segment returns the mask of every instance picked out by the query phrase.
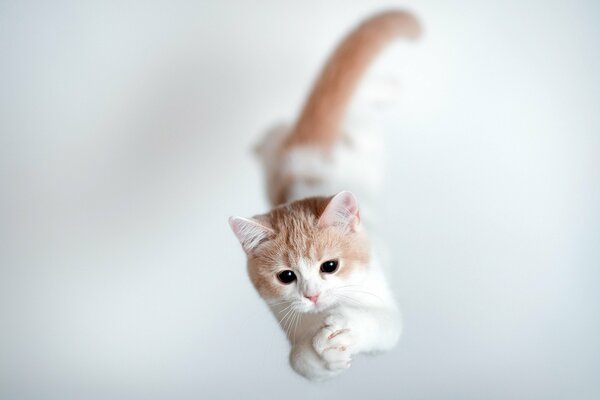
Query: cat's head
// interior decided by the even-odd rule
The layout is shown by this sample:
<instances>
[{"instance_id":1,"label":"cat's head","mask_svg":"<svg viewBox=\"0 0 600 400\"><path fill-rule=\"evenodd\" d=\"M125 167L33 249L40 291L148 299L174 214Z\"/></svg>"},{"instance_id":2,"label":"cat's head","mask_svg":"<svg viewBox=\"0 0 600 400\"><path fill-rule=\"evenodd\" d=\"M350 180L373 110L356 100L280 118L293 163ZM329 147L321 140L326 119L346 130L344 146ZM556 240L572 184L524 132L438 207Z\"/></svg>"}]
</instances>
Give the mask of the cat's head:
<instances>
[{"instance_id":1,"label":"cat's head","mask_svg":"<svg viewBox=\"0 0 600 400\"><path fill-rule=\"evenodd\" d=\"M351 192L341 192L331 198L315 197L294 202L275 208L271 212L251 218L231 217L230 224L247 255L249 276L257 291L270 305L286 305L298 312L317 312L337 304L349 301L354 287L364 279L369 260L368 241L360 226L360 218L356 199Z\"/></svg>"}]
</instances>

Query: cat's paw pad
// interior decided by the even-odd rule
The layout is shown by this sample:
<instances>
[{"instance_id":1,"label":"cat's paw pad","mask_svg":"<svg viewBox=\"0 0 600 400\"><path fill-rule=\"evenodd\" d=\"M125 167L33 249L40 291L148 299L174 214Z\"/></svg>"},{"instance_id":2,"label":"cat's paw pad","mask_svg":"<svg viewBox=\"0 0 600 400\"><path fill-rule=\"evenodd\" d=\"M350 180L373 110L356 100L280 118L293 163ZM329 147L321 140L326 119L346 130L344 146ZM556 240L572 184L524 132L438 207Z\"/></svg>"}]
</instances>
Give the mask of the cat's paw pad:
<instances>
[{"instance_id":1,"label":"cat's paw pad","mask_svg":"<svg viewBox=\"0 0 600 400\"><path fill-rule=\"evenodd\" d=\"M330 348L323 351L322 357L324 361L327 368L332 371L350 368L352 360L350 351L346 348Z\"/></svg>"},{"instance_id":2,"label":"cat's paw pad","mask_svg":"<svg viewBox=\"0 0 600 400\"><path fill-rule=\"evenodd\" d=\"M332 315L325 320L325 324L317 333L313 339L313 347L317 353L323 360L328 368L332 370L349 368L351 362L352 348L354 344L354 338L351 330L347 328L345 319L342 316Z\"/></svg>"}]
</instances>

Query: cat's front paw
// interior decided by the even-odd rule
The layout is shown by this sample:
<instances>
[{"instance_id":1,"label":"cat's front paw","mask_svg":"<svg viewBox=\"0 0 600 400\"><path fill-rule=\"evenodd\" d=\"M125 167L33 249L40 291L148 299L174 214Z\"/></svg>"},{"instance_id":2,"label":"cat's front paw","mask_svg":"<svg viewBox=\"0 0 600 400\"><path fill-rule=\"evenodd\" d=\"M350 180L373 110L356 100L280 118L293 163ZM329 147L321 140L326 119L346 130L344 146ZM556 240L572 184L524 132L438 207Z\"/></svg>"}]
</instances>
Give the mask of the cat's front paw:
<instances>
[{"instance_id":1,"label":"cat's front paw","mask_svg":"<svg viewBox=\"0 0 600 400\"><path fill-rule=\"evenodd\" d=\"M323 360L327 368L334 371L348 368L351 364L352 348L355 344L355 340L351 330L347 326L346 321L342 316L336 315L331 315L325 319L324 325L316 334L313 339L313 348Z\"/></svg>"}]
</instances>

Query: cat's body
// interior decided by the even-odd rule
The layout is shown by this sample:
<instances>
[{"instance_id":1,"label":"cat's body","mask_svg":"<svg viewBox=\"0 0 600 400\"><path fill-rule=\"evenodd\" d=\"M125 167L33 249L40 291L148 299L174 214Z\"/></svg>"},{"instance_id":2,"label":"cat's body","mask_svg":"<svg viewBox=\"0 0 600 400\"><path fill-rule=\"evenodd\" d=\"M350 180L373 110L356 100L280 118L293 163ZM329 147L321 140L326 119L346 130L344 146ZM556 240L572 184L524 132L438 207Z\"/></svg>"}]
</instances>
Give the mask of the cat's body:
<instances>
[{"instance_id":1,"label":"cat's body","mask_svg":"<svg viewBox=\"0 0 600 400\"><path fill-rule=\"evenodd\" d=\"M376 212L374 206L382 176L382 144L378 134L347 113L348 105L360 78L373 58L388 41L397 36L416 37L420 28L413 16L403 12L387 12L368 19L346 38L329 60L308 99L301 115L293 127L280 126L271 130L257 149L266 171L268 195L274 208L268 213L250 218L232 217L229 222L248 256L248 273L255 287L268 304L291 343L290 362L295 371L312 380L322 380L333 376L348 368L355 354L390 350L396 343L401 331L399 311L384 276L378 252L371 239ZM361 200L360 214L356 197L348 189L356 193Z\"/></svg>"}]
</instances>

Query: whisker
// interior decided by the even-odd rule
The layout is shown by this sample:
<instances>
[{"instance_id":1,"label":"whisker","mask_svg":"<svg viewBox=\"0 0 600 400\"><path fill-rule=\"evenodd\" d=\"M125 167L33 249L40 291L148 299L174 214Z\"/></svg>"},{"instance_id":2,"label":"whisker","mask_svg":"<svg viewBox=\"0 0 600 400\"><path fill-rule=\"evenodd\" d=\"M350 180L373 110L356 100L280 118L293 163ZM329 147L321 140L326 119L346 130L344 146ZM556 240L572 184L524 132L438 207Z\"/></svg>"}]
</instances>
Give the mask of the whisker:
<instances>
[{"instance_id":1,"label":"whisker","mask_svg":"<svg viewBox=\"0 0 600 400\"><path fill-rule=\"evenodd\" d=\"M385 303L383 299L380 297L371 292L365 290L361 290L349 288L348 289L348 286L344 287L336 288L336 290L343 290L347 292L353 292L357 293L366 294L372 296L376 298L383 303ZM354 285L357 286L359 285Z\"/></svg>"},{"instance_id":2,"label":"whisker","mask_svg":"<svg viewBox=\"0 0 600 400\"><path fill-rule=\"evenodd\" d=\"M296 335L297 329L301 322L302 316L302 314L300 313L298 313L298 316L294 330L294 341L293 345L295 345Z\"/></svg>"},{"instance_id":3,"label":"whisker","mask_svg":"<svg viewBox=\"0 0 600 400\"><path fill-rule=\"evenodd\" d=\"M270 306L275 306L285 304L293 303L295 301L293 300L280 300L282 301L268 302L266 303Z\"/></svg>"},{"instance_id":4,"label":"whisker","mask_svg":"<svg viewBox=\"0 0 600 400\"><path fill-rule=\"evenodd\" d=\"M354 304L355 305L362 306L363 304L359 301L349 296L344 295L340 294L338 294L336 295Z\"/></svg>"},{"instance_id":5,"label":"whisker","mask_svg":"<svg viewBox=\"0 0 600 400\"><path fill-rule=\"evenodd\" d=\"M280 311L279 310L279 314L280 314L287 310L291 307L295 305L293 303L289 305Z\"/></svg>"},{"instance_id":6,"label":"whisker","mask_svg":"<svg viewBox=\"0 0 600 400\"><path fill-rule=\"evenodd\" d=\"M292 347L293 346L295 342L295 338L293 337L292 332L295 321L297 317L297 313L295 313L289 325L288 330L288 337L292 343Z\"/></svg>"},{"instance_id":7,"label":"whisker","mask_svg":"<svg viewBox=\"0 0 600 400\"><path fill-rule=\"evenodd\" d=\"M279 324L281 325L288 317L294 310L292 307L290 310L288 310L286 314L279 320Z\"/></svg>"},{"instance_id":8,"label":"whisker","mask_svg":"<svg viewBox=\"0 0 600 400\"><path fill-rule=\"evenodd\" d=\"M286 337L290 338L290 334L291 322L296 316L297 312L295 310L292 312L292 316L286 321L286 325L285 330Z\"/></svg>"}]
</instances>

